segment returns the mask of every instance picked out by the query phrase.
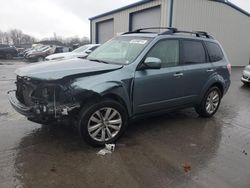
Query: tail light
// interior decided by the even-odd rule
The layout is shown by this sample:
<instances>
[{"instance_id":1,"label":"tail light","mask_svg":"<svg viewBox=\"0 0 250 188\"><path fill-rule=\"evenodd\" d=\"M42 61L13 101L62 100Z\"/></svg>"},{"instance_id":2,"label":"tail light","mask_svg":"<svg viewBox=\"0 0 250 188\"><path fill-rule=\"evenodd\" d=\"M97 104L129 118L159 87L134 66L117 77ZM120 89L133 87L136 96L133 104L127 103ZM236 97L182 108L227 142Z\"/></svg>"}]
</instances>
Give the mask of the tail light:
<instances>
[{"instance_id":1,"label":"tail light","mask_svg":"<svg viewBox=\"0 0 250 188\"><path fill-rule=\"evenodd\" d=\"M230 75L231 75L232 71L231 64L227 64L227 68Z\"/></svg>"}]
</instances>

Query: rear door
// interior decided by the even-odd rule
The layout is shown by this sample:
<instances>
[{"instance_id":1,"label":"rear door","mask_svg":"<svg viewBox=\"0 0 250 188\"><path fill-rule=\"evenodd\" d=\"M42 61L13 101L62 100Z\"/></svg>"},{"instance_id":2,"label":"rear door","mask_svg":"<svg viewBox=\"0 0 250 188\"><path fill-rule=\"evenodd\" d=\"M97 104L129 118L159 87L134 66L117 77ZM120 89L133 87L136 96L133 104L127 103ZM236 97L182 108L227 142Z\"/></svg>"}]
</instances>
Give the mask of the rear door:
<instances>
[{"instance_id":1,"label":"rear door","mask_svg":"<svg viewBox=\"0 0 250 188\"><path fill-rule=\"evenodd\" d=\"M208 57L205 46L203 41L199 40L194 40L185 39L181 40L181 59L183 66L185 78L185 83L183 88L183 92L185 97L185 103L194 103L198 98L202 90L202 89L208 80L210 76L214 71Z\"/></svg>"}]
</instances>

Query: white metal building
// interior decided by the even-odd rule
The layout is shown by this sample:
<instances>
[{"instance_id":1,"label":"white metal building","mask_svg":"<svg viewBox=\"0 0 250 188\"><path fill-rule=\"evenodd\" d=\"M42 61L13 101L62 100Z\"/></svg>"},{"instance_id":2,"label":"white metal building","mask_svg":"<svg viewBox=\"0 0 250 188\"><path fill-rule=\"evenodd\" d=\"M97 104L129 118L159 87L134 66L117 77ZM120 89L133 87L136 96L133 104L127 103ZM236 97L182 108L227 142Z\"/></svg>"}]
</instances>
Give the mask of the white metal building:
<instances>
[{"instance_id":1,"label":"white metal building","mask_svg":"<svg viewBox=\"0 0 250 188\"><path fill-rule=\"evenodd\" d=\"M233 66L243 66L248 64L250 59L250 13L247 12L226 0L143 0L125 7L124 7L90 18L91 26L91 43L103 43L113 37L121 33L134 30L139 28L159 26L164 27L175 27L182 30L199 31L206 31L220 41L228 55L230 61Z\"/></svg>"}]
</instances>

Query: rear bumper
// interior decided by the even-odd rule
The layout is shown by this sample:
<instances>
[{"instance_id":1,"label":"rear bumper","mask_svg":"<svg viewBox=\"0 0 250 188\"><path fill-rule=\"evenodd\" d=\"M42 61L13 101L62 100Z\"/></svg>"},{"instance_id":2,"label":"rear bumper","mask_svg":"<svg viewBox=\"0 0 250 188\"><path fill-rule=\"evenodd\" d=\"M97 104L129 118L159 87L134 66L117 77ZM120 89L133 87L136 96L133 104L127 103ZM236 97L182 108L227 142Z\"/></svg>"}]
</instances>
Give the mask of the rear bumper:
<instances>
[{"instance_id":1,"label":"rear bumper","mask_svg":"<svg viewBox=\"0 0 250 188\"><path fill-rule=\"evenodd\" d=\"M29 118L31 118L35 116L34 112L32 107L28 107L21 103L16 97L16 92L14 89L13 91L9 91L8 94L9 101L13 108L19 113Z\"/></svg>"}]
</instances>

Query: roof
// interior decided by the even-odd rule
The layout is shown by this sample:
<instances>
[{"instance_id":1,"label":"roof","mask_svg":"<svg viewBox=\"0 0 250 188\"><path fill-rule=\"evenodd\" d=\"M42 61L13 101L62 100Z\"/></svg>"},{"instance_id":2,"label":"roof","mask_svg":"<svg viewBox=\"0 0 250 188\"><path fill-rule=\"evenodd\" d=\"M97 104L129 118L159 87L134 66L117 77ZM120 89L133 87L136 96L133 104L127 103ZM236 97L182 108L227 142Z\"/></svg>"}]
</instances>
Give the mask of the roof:
<instances>
[{"instance_id":1,"label":"roof","mask_svg":"<svg viewBox=\"0 0 250 188\"><path fill-rule=\"evenodd\" d=\"M98 15L94 17L89 18L89 20L93 20L99 18L112 14L128 9L136 6L142 5L149 2L154 1L152 0L141 0L141 1L125 6L108 12ZM227 0L210 0L208 1L220 2L218 3L223 3L229 6L246 15L250 17L250 13L244 10L236 5L232 3Z\"/></svg>"}]
</instances>

